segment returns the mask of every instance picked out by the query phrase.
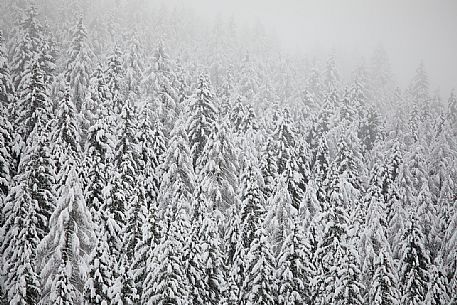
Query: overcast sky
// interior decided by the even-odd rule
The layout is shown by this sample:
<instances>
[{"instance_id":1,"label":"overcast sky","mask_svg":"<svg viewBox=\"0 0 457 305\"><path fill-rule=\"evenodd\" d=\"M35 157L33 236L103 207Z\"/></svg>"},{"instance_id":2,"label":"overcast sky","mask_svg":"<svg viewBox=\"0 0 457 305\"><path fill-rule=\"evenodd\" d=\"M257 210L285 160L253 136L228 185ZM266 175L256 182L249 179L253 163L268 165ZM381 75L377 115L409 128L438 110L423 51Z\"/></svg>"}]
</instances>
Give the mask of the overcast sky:
<instances>
[{"instance_id":1,"label":"overcast sky","mask_svg":"<svg viewBox=\"0 0 457 305\"><path fill-rule=\"evenodd\" d=\"M442 97L447 98L451 88L457 88L457 0L173 0L177 2L192 6L196 14L209 18L213 21L218 16L233 16L241 23L248 21L260 22L268 28L274 29L281 42L283 47L291 51L298 49L308 52L318 47L328 49L335 48L337 52L350 53L370 57L375 46L381 43L388 52L393 70L402 86L406 86L414 74L419 62L423 60L430 79L432 90L440 85Z\"/></svg>"}]
</instances>

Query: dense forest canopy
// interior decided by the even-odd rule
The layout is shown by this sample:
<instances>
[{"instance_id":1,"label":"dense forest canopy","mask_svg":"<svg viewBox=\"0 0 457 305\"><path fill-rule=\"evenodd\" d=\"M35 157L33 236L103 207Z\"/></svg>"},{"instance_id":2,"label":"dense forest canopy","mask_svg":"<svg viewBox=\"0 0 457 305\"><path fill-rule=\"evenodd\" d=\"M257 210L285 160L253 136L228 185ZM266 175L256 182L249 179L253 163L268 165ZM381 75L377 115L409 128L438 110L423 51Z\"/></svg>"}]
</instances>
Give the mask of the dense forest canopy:
<instances>
[{"instance_id":1,"label":"dense forest canopy","mask_svg":"<svg viewBox=\"0 0 457 305\"><path fill-rule=\"evenodd\" d=\"M457 98L453 91L442 96L430 87L425 62L420 62L409 86L403 88L396 82L387 53L380 45L367 60L357 59L350 73L341 73L338 49L311 56L283 53L275 38L260 25L239 26L234 19L218 19L215 25L199 18L188 8L166 6L155 1L59 0L3 0L0 9L0 304L321 304L428 304L457 304Z\"/></svg>"}]
</instances>

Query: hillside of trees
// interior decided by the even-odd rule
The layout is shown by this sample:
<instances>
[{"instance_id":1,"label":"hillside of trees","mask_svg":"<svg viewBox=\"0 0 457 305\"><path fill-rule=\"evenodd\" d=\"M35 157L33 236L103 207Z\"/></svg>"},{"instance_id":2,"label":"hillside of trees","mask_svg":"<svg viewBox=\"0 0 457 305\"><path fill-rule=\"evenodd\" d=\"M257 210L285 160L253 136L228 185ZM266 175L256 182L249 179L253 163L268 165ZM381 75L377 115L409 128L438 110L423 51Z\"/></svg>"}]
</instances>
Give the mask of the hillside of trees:
<instances>
[{"instance_id":1,"label":"hillside of trees","mask_svg":"<svg viewBox=\"0 0 457 305\"><path fill-rule=\"evenodd\" d=\"M340 73L337 51L312 57L283 54L262 27L239 27L234 20L221 19L211 25L184 8L171 8L142 0L118 1L96 0L43 0L33 4L19 0L5 0L0 6L0 305L63 305L192 304L443 305L457 305L457 97L452 91L442 96L430 88L425 64L421 62L407 89L397 84L386 53L380 46L368 60L360 60L347 78Z\"/></svg>"}]
</instances>

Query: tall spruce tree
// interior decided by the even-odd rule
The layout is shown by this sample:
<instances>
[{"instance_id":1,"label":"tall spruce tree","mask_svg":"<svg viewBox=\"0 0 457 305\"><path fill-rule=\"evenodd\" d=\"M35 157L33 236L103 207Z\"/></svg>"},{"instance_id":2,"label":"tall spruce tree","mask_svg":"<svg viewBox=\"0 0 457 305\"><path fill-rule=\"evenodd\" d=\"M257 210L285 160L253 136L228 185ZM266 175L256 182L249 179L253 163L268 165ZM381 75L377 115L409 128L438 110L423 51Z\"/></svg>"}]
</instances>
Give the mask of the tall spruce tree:
<instances>
[{"instance_id":1,"label":"tall spruce tree","mask_svg":"<svg viewBox=\"0 0 457 305\"><path fill-rule=\"evenodd\" d=\"M187 125L187 130L191 151L193 166L198 172L197 164L210 135L213 130L213 126L217 118L218 112L214 103L214 99L209 80L207 76L201 75L198 80L197 87L189 103L189 109Z\"/></svg>"},{"instance_id":2,"label":"tall spruce tree","mask_svg":"<svg viewBox=\"0 0 457 305\"><path fill-rule=\"evenodd\" d=\"M428 285L430 278L429 272L430 262L428 251L424 246L424 237L421 229L420 224L416 218L412 218L408 222L404 235L402 246L402 254L399 271L401 287L401 304L422 304L425 300L428 289Z\"/></svg>"},{"instance_id":3,"label":"tall spruce tree","mask_svg":"<svg viewBox=\"0 0 457 305\"><path fill-rule=\"evenodd\" d=\"M69 83L72 90L71 95L78 112L82 110L89 81L91 72L90 70L92 57L94 56L88 44L87 32L81 16L78 21L77 25L72 30L72 38L69 50L68 51L68 58L66 63L65 80Z\"/></svg>"},{"instance_id":4,"label":"tall spruce tree","mask_svg":"<svg viewBox=\"0 0 457 305\"><path fill-rule=\"evenodd\" d=\"M91 216L84 199L81 182L78 176L77 167L73 160L69 160L68 172L65 176L65 183L60 189L57 206L50 219L50 232L41 242L38 248L39 265L41 270L42 290L42 297L39 304L81 304L83 300L83 290L87 272L86 257L91 251L95 237L94 232L94 226Z\"/></svg>"}]
</instances>

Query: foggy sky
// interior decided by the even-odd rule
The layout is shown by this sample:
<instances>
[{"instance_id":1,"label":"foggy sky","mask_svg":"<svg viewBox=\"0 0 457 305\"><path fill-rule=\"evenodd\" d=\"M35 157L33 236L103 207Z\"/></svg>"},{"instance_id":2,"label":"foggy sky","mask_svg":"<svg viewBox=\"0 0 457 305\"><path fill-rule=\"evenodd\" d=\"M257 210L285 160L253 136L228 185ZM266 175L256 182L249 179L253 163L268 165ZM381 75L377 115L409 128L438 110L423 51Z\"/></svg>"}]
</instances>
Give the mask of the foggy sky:
<instances>
[{"instance_id":1,"label":"foggy sky","mask_svg":"<svg viewBox=\"0 0 457 305\"><path fill-rule=\"evenodd\" d=\"M442 97L447 99L451 88L457 88L457 0L451 0L249 0L174 0L175 3L192 6L195 13L213 21L218 17L231 17L240 22L262 23L269 30L275 33L283 48L292 52L299 50L305 53L318 49L335 49L338 53L364 57L368 62L375 46L382 44L388 53L395 76L403 88L408 85L419 63L423 60L429 76L431 92L439 86Z\"/></svg>"}]
</instances>

